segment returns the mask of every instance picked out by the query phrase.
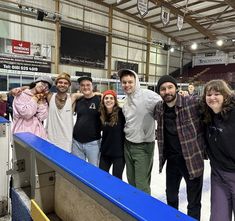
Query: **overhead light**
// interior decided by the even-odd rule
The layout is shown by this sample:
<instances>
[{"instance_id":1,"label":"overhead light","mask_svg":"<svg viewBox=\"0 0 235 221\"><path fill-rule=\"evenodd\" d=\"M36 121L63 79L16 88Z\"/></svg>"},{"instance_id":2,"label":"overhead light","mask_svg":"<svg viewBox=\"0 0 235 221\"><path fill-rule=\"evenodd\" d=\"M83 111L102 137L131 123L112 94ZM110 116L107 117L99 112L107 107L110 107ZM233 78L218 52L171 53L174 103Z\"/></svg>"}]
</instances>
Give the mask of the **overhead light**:
<instances>
[{"instance_id":1,"label":"overhead light","mask_svg":"<svg viewBox=\"0 0 235 221\"><path fill-rule=\"evenodd\" d=\"M216 43L218 46L222 46L224 42L222 41L224 40L219 39L221 40L217 40Z\"/></svg>"},{"instance_id":2,"label":"overhead light","mask_svg":"<svg viewBox=\"0 0 235 221\"><path fill-rule=\"evenodd\" d=\"M193 43L191 46L192 51L193 50L196 50L198 47L197 43Z\"/></svg>"},{"instance_id":3,"label":"overhead light","mask_svg":"<svg viewBox=\"0 0 235 221\"><path fill-rule=\"evenodd\" d=\"M171 46L170 52L174 53L172 52L174 52L174 48L172 47Z\"/></svg>"},{"instance_id":4,"label":"overhead light","mask_svg":"<svg viewBox=\"0 0 235 221\"><path fill-rule=\"evenodd\" d=\"M235 39L232 39L232 42L235 42Z\"/></svg>"}]
</instances>

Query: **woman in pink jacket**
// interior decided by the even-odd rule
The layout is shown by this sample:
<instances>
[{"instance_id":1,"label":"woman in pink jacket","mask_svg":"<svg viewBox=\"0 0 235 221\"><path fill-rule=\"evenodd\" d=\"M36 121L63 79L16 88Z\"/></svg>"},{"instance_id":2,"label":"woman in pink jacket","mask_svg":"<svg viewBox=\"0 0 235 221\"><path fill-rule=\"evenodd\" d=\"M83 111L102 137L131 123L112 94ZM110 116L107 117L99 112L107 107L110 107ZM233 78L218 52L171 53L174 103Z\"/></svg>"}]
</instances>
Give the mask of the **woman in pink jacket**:
<instances>
[{"instance_id":1,"label":"woman in pink jacket","mask_svg":"<svg viewBox=\"0 0 235 221\"><path fill-rule=\"evenodd\" d=\"M14 98L13 105L13 133L22 132L30 132L42 138L46 139L47 135L42 122L47 118L48 114L48 104L46 100L46 96L49 91L50 87L52 86L53 82L49 76L43 76L36 79L36 81L32 83L30 89L25 90L19 95Z\"/></svg>"}]
</instances>

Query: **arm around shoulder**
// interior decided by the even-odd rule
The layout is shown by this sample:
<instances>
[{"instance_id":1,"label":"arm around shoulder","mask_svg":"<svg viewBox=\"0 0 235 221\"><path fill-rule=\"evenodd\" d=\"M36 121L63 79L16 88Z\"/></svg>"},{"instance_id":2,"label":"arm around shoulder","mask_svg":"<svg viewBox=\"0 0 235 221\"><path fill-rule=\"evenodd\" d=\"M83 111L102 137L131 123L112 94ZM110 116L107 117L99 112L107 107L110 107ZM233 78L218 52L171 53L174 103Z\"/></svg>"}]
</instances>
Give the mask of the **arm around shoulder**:
<instances>
[{"instance_id":1,"label":"arm around shoulder","mask_svg":"<svg viewBox=\"0 0 235 221\"><path fill-rule=\"evenodd\" d=\"M154 92L149 90L148 93L148 95L146 101L146 105L148 109L152 112L154 109L156 105L159 101L162 101L162 98L158 94Z\"/></svg>"}]
</instances>

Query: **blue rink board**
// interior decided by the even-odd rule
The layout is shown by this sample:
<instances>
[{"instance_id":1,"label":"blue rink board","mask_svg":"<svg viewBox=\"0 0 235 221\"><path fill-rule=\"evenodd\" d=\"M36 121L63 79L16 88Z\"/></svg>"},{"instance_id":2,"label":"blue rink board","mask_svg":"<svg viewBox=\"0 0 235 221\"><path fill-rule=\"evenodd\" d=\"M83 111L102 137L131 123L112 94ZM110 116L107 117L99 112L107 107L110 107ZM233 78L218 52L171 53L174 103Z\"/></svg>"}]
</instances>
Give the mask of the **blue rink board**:
<instances>
[{"instance_id":1,"label":"blue rink board","mask_svg":"<svg viewBox=\"0 0 235 221\"><path fill-rule=\"evenodd\" d=\"M76 179L92 189L96 192L133 217L138 220L149 221L193 221L194 219L160 201L143 192L98 168L61 149L45 140L38 137L30 133L16 133L14 136L14 140L24 143L27 147L31 148L62 169Z\"/></svg>"},{"instance_id":2,"label":"blue rink board","mask_svg":"<svg viewBox=\"0 0 235 221\"><path fill-rule=\"evenodd\" d=\"M5 118L0 116L0 124L7 123L11 122L10 121L6 119Z\"/></svg>"}]
</instances>

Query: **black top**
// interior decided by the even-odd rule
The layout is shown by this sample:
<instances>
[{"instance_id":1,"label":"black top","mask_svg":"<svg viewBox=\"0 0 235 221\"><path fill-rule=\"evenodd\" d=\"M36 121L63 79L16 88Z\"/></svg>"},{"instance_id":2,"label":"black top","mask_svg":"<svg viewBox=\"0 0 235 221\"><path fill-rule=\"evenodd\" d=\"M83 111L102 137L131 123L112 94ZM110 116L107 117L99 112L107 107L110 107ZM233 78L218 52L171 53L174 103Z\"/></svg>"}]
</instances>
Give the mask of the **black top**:
<instances>
[{"instance_id":1,"label":"black top","mask_svg":"<svg viewBox=\"0 0 235 221\"><path fill-rule=\"evenodd\" d=\"M229 115L228 119L224 120L222 118L220 114L213 114L213 122L209 125L207 126L206 131L206 137L208 144L207 150L209 158L210 158L211 166L215 168L223 170L229 172L235 172L235 109L234 107L232 111L228 113Z\"/></svg>"},{"instance_id":2,"label":"black top","mask_svg":"<svg viewBox=\"0 0 235 221\"><path fill-rule=\"evenodd\" d=\"M177 155L182 155L182 152L180 143L177 130L176 121L176 117L175 106L173 107L168 107L165 103L164 106L164 154L166 158L168 158Z\"/></svg>"},{"instance_id":3,"label":"black top","mask_svg":"<svg viewBox=\"0 0 235 221\"><path fill-rule=\"evenodd\" d=\"M85 98L83 97L77 101L76 106L77 119L74 127L73 134L73 138L79 142L82 143L92 142L92 141L100 139L101 135L100 136L101 130L101 126L99 110L100 100L100 96L95 95L91 98Z\"/></svg>"},{"instance_id":4,"label":"black top","mask_svg":"<svg viewBox=\"0 0 235 221\"><path fill-rule=\"evenodd\" d=\"M124 155L124 142L125 136L124 131L125 119L121 109L121 107L118 113L118 122L113 127L108 124L108 122L103 125L102 128L103 131L101 144L101 148L100 150L102 155L110 157L123 157Z\"/></svg>"}]
</instances>

